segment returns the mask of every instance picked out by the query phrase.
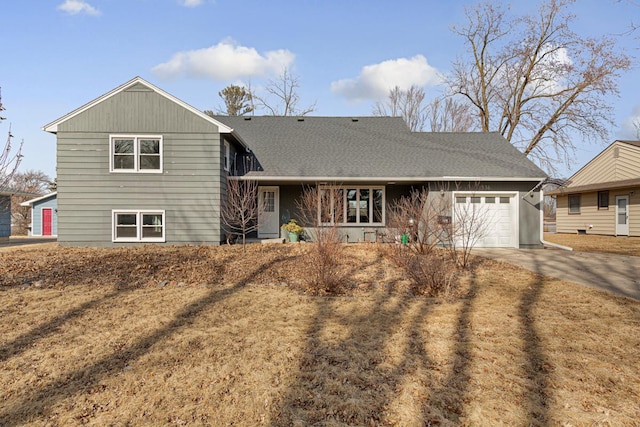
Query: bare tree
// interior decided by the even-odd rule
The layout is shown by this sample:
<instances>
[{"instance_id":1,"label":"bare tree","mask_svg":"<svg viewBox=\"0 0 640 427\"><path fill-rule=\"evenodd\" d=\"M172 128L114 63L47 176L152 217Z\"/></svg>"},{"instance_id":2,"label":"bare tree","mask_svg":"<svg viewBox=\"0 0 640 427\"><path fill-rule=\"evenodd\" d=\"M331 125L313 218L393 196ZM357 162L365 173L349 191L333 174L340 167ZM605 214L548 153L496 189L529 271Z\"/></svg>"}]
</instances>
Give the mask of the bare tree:
<instances>
[{"instance_id":1,"label":"bare tree","mask_svg":"<svg viewBox=\"0 0 640 427\"><path fill-rule=\"evenodd\" d=\"M475 119L472 113L471 105L459 102L450 97L438 97L428 104L426 112L431 132L466 132L471 131L474 127Z\"/></svg>"},{"instance_id":2,"label":"bare tree","mask_svg":"<svg viewBox=\"0 0 640 427\"><path fill-rule=\"evenodd\" d=\"M296 202L296 207L302 224L306 229L306 233L312 240L312 247L309 253L309 258L308 266L310 270L308 277L308 283L313 290L334 293L338 292L340 288L340 273L339 264L342 254L341 236L339 226L343 222L344 214L344 189L336 185L325 187L305 187L300 197Z\"/></svg>"},{"instance_id":3,"label":"bare tree","mask_svg":"<svg viewBox=\"0 0 640 427\"><path fill-rule=\"evenodd\" d=\"M229 242L232 235L237 234L242 236L243 251L246 250L246 235L257 230L259 225L258 220L261 213L265 210L265 205L270 202L262 199L259 194L258 181L247 179L245 180L238 176L228 174L226 181L226 199L223 199L220 213L223 229L228 233L227 240ZM246 160L245 171L249 171L253 170L253 162Z\"/></svg>"},{"instance_id":4,"label":"bare tree","mask_svg":"<svg viewBox=\"0 0 640 427\"><path fill-rule=\"evenodd\" d=\"M300 88L300 81L299 77L295 75L285 66L282 72L276 79L270 79L265 89L267 96L258 95L249 85L247 86L255 108L266 110L269 115L278 116L304 116L316 110L316 103L304 108L299 107L300 98L298 92Z\"/></svg>"},{"instance_id":5,"label":"bare tree","mask_svg":"<svg viewBox=\"0 0 640 427\"><path fill-rule=\"evenodd\" d=\"M629 69L631 65L630 57L618 50L615 39L605 36L596 39L579 36L570 29L573 18L567 11L575 0L547 0L540 5L537 15L509 17L501 6L486 2L466 10L467 23L453 30L464 39L470 54L468 59L458 59L448 82L449 89L469 102L478 118L478 127L483 131L497 131L542 166L552 170L555 165L562 162L569 164L574 149L575 132L586 140L604 140L607 135L607 126L612 123L612 109L605 97L618 93L618 80L620 73Z\"/></svg>"},{"instance_id":6,"label":"bare tree","mask_svg":"<svg viewBox=\"0 0 640 427\"><path fill-rule=\"evenodd\" d=\"M12 177L17 170L22 158L22 152L23 140L19 145L17 150L13 152L11 126L9 126L7 137L3 150L0 153L0 189L6 188ZM0 94L0 114L6 110L5 109L2 103L1 91ZM0 116L0 123L6 118Z\"/></svg>"},{"instance_id":7,"label":"bare tree","mask_svg":"<svg viewBox=\"0 0 640 427\"><path fill-rule=\"evenodd\" d=\"M412 85L409 89L403 90L396 86L389 91L388 98L383 102L378 101L374 106L372 112L373 116L381 116L402 117L411 131L423 131L427 120L427 108L424 104L425 96L424 90L416 85Z\"/></svg>"},{"instance_id":8,"label":"bare tree","mask_svg":"<svg viewBox=\"0 0 640 427\"><path fill-rule=\"evenodd\" d=\"M16 194L11 197L11 215L13 224L15 224L15 228L16 234L26 234L31 221L30 212L30 207L21 206L20 204L38 195L42 195L47 193L51 184L51 178L42 171L30 170L23 173L18 172L14 174L8 184L8 187L22 194Z\"/></svg>"}]
</instances>

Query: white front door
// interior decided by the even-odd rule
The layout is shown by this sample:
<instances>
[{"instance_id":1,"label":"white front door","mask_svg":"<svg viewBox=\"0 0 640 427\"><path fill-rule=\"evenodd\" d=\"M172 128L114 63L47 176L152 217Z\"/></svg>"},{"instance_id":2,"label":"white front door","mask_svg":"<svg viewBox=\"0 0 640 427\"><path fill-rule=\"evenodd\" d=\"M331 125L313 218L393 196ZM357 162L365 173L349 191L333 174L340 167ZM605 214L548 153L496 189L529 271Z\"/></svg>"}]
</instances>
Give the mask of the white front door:
<instances>
[{"instance_id":1,"label":"white front door","mask_svg":"<svg viewBox=\"0 0 640 427\"><path fill-rule=\"evenodd\" d=\"M629 196L616 196L616 235L620 235L629 236L629 221L628 223L629 215L628 210L629 200Z\"/></svg>"},{"instance_id":2,"label":"white front door","mask_svg":"<svg viewBox=\"0 0 640 427\"><path fill-rule=\"evenodd\" d=\"M258 238L278 238L280 235L279 212L279 187L261 187L259 189L259 195L258 199L260 210L259 208L258 221Z\"/></svg>"}]
</instances>

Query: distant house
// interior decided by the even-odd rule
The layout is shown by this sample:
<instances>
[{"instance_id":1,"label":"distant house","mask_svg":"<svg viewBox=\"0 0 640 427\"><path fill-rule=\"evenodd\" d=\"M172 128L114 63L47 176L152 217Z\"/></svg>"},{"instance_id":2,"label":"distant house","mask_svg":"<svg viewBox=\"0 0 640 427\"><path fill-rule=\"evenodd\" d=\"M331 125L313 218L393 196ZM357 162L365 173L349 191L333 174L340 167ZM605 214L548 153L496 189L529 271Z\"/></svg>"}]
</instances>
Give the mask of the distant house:
<instances>
[{"instance_id":1,"label":"distant house","mask_svg":"<svg viewBox=\"0 0 640 427\"><path fill-rule=\"evenodd\" d=\"M8 239L11 235L11 192L4 190L0 189L0 240Z\"/></svg>"},{"instance_id":2,"label":"distant house","mask_svg":"<svg viewBox=\"0 0 640 427\"><path fill-rule=\"evenodd\" d=\"M228 175L239 174L230 178L259 182L259 197L267 207L258 222L257 238L279 237L281 223L297 216L295 202L306 186L321 190L338 183L343 190L344 219L339 225L346 241L355 242L370 239L387 226L386 209L390 203L414 189L427 187L438 197L450 202L451 210L472 207L483 214L489 232L478 242L479 246L508 247L541 247L541 194L539 187L547 175L497 133L412 133L400 117L211 117L138 77L118 87L45 126L44 130L57 135L57 164L58 242L67 245L113 246L145 243L190 244L218 244L225 239L219 209L225 201ZM250 157L258 168L247 173L237 166Z\"/></svg>"},{"instance_id":3,"label":"distant house","mask_svg":"<svg viewBox=\"0 0 640 427\"><path fill-rule=\"evenodd\" d=\"M52 193L29 200L21 203L21 206L30 207L31 215L31 223L29 235L32 236L57 236L57 192L52 192Z\"/></svg>"},{"instance_id":4,"label":"distant house","mask_svg":"<svg viewBox=\"0 0 640 427\"><path fill-rule=\"evenodd\" d=\"M567 180L567 184L546 194L556 196L556 232L567 233L580 233L619 236L640 236L640 141L617 140L610 145Z\"/></svg>"}]
</instances>

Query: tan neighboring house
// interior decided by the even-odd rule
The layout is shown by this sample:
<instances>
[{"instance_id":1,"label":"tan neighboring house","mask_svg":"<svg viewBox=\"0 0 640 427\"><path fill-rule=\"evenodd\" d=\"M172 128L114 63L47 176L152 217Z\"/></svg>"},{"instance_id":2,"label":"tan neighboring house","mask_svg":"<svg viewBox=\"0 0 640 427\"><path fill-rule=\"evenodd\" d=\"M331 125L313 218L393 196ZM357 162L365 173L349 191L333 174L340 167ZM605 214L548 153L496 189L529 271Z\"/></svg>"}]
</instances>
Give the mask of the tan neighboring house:
<instances>
[{"instance_id":1,"label":"tan neighboring house","mask_svg":"<svg viewBox=\"0 0 640 427\"><path fill-rule=\"evenodd\" d=\"M619 236L640 236L640 141L629 141L619 140L614 142L567 180L565 185L546 194L556 197L556 225L558 233L580 233Z\"/></svg>"}]
</instances>

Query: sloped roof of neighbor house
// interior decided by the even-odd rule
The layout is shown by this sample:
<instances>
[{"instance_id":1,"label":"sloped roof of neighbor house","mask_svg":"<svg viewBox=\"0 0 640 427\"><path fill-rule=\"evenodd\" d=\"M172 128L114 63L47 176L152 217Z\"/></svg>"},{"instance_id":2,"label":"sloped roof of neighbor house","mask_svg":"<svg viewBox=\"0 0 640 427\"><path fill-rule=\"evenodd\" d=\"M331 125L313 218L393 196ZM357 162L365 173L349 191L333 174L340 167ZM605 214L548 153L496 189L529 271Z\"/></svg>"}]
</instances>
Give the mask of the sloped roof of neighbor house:
<instances>
[{"instance_id":1,"label":"sloped roof of neighbor house","mask_svg":"<svg viewBox=\"0 0 640 427\"><path fill-rule=\"evenodd\" d=\"M575 193L633 187L640 185L640 141L617 140L608 146L568 179L565 185L546 194L553 195L558 195L570 193Z\"/></svg>"},{"instance_id":2,"label":"sloped roof of neighbor house","mask_svg":"<svg viewBox=\"0 0 640 427\"><path fill-rule=\"evenodd\" d=\"M431 133L411 132L400 117L332 117L216 116L215 119L234 129L233 133L241 138L258 159L262 170L248 174L258 179L307 180L393 180L397 181L474 179L479 180L540 180L546 178L546 174L498 133Z\"/></svg>"}]
</instances>

